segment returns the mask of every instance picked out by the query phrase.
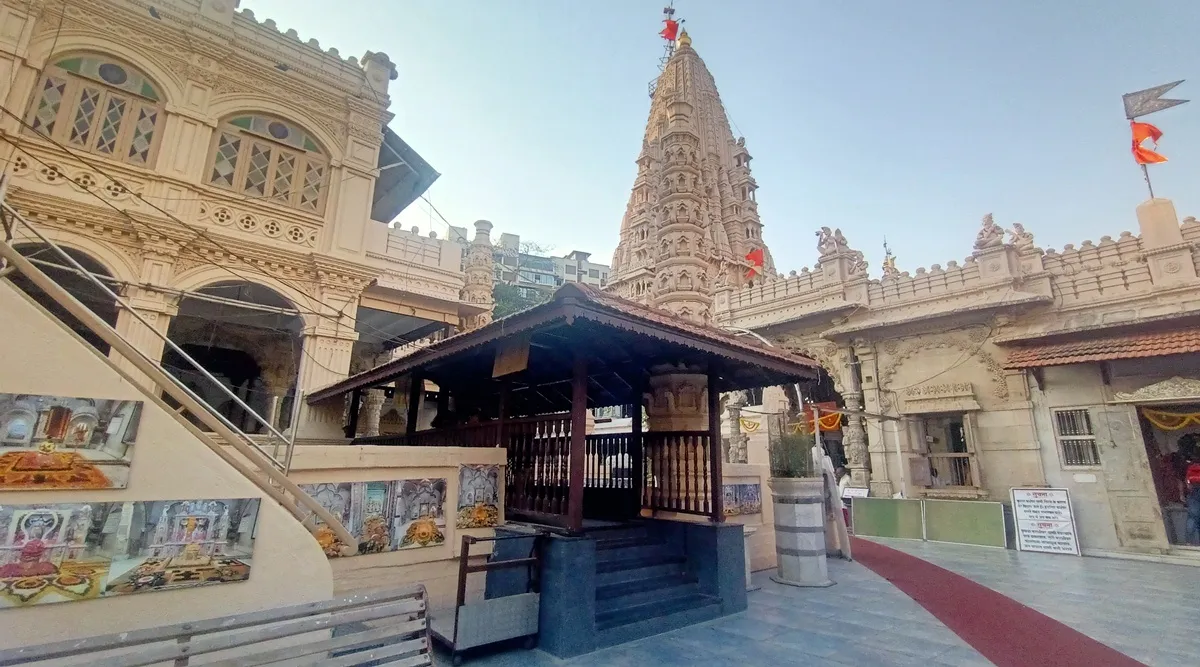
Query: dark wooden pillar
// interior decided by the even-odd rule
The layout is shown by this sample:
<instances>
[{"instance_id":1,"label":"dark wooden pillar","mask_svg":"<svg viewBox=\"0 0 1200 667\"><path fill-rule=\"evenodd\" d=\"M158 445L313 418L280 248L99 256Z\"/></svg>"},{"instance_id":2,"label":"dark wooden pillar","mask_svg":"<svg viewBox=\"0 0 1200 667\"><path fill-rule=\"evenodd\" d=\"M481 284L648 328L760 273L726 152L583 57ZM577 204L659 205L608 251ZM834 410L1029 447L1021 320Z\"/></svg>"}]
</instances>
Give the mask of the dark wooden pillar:
<instances>
[{"instance_id":1,"label":"dark wooden pillar","mask_svg":"<svg viewBox=\"0 0 1200 667\"><path fill-rule=\"evenodd\" d=\"M411 439L416 433L421 401L423 397L424 389L424 382L420 374L414 372L410 374L410 386L409 390L406 423L406 435L409 440L408 444L412 444Z\"/></svg>"},{"instance_id":2,"label":"dark wooden pillar","mask_svg":"<svg viewBox=\"0 0 1200 667\"><path fill-rule=\"evenodd\" d=\"M574 532L581 531L583 526L583 508L586 442L587 382L587 360L581 353L576 352L573 366L569 471L568 518L570 530Z\"/></svg>"},{"instance_id":3,"label":"dark wooden pillar","mask_svg":"<svg viewBox=\"0 0 1200 667\"><path fill-rule=\"evenodd\" d=\"M643 403L645 387L644 379L640 372L633 385L633 401L631 405L631 420L630 451L633 492L635 496L634 506L635 516L639 515L644 503L645 469L642 431L644 407Z\"/></svg>"},{"instance_id":4,"label":"dark wooden pillar","mask_svg":"<svg viewBox=\"0 0 1200 667\"><path fill-rule=\"evenodd\" d=\"M512 384L510 380L506 379L501 381L498 405L498 411L497 418L498 422L497 433L497 447L507 447L507 424L511 407L511 394Z\"/></svg>"},{"instance_id":5,"label":"dark wooden pillar","mask_svg":"<svg viewBox=\"0 0 1200 667\"><path fill-rule=\"evenodd\" d=\"M349 408L348 421L344 429L345 437L353 439L356 435L359 419L359 413L361 406L361 390L353 390Z\"/></svg>"},{"instance_id":6,"label":"dark wooden pillar","mask_svg":"<svg viewBox=\"0 0 1200 667\"><path fill-rule=\"evenodd\" d=\"M723 501L724 496L722 487L723 469L722 440L718 383L718 361L716 357L709 358L708 378L709 462L711 481L710 485L712 514L710 519L714 522L724 522Z\"/></svg>"}]
</instances>

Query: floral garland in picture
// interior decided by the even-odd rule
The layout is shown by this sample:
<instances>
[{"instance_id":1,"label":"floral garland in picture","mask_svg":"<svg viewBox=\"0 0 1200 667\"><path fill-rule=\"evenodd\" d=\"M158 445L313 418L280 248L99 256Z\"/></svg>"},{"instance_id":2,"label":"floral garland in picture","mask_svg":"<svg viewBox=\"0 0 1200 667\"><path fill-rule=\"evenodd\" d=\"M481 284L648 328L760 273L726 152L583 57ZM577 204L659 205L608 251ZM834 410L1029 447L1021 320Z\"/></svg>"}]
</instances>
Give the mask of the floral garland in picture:
<instances>
[{"instance_id":1,"label":"floral garland in picture","mask_svg":"<svg viewBox=\"0 0 1200 667\"><path fill-rule=\"evenodd\" d=\"M1184 413L1163 411L1143 408L1141 410L1143 416L1155 426L1163 430L1170 431L1180 430L1190 425L1200 426L1200 412Z\"/></svg>"}]
</instances>

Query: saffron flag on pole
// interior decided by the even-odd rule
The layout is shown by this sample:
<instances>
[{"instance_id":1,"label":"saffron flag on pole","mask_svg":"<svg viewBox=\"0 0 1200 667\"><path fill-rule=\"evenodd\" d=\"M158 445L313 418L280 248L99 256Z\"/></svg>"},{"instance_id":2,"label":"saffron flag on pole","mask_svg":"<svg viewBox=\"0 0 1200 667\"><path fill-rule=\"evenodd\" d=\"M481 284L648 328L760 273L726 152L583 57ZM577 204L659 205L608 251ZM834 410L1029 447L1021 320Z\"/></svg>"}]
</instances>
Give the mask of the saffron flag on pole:
<instances>
[{"instance_id":1,"label":"saffron flag on pole","mask_svg":"<svg viewBox=\"0 0 1200 667\"><path fill-rule=\"evenodd\" d=\"M665 27L659 34L667 41L674 41L678 38L679 23L672 19L664 19Z\"/></svg>"},{"instance_id":2,"label":"saffron flag on pole","mask_svg":"<svg viewBox=\"0 0 1200 667\"><path fill-rule=\"evenodd\" d=\"M1143 122L1131 121L1132 141L1132 153L1137 163L1141 165L1161 163L1168 161L1166 157L1141 145L1148 139L1154 143L1157 149L1157 142L1163 134L1156 126Z\"/></svg>"},{"instance_id":3,"label":"saffron flag on pole","mask_svg":"<svg viewBox=\"0 0 1200 667\"><path fill-rule=\"evenodd\" d=\"M757 274L761 274L764 266L765 260L763 249L759 248L755 248L748 253L745 258L751 265L746 274L747 279L753 278Z\"/></svg>"}]
</instances>

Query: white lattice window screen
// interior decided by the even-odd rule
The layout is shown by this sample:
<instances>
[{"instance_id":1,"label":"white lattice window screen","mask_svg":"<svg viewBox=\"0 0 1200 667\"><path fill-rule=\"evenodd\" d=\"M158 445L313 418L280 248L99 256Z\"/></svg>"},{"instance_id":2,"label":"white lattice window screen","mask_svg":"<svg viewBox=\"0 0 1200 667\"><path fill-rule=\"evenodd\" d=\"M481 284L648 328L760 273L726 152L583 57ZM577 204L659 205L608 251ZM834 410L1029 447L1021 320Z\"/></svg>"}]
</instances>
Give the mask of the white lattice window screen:
<instances>
[{"instance_id":1,"label":"white lattice window screen","mask_svg":"<svg viewBox=\"0 0 1200 667\"><path fill-rule=\"evenodd\" d=\"M1101 463L1092 420L1088 409L1065 409L1052 411L1056 437L1064 466L1099 466Z\"/></svg>"},{"instance_id":2,"label":"white lattice window screen","mask_svg":"<svg viewBox=\"0 0 1200 667\"><path fill-rule=\"evenodd\" d=\"M39 93L26 119L33 134L44 135L75 148L102 155L127 163L142 166L151 165L156 153L163 115L161 101L158 94L145 77L134 70L98 57L81 56L63 59L48 67L39 87Z\"/></svg>"},{"instance_id":3,"label":"white lattice window screen","mask_svg":"<svg viewBox=\"0 0 1200 667\"><path fill-rule=\"evenodd\" d=\"M329 170L328 161L304 131L283 122L257 116L241 116L226 122L217 133L210 156L207 182L252 197L264 199L310 212L319 213L323 210Z\"/></svg>"}]
</instances>

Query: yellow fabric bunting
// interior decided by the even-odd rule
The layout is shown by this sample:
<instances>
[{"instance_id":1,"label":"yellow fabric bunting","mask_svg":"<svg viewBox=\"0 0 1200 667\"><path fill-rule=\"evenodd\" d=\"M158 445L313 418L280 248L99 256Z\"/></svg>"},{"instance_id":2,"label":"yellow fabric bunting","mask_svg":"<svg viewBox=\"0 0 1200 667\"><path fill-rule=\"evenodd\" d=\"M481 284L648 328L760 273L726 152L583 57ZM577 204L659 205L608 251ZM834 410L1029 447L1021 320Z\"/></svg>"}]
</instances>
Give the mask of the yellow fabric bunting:
<instances>
[{"instance_id":1,"label":"yellow fabric bunting","mask_svg":"<svg viewBox=\"0 0 1200 667\"><path fill-rule=\"evenodd\" d=\"M1142 408L1141 411L1143 416L1155 426L1163 430L1170 431L1180 430L1190 425L1200 426L1200 412L1186 413L1171 412Z\"/></svg>"},{"instance_id":2,"label":"yellow fabric bunting","mask_svg":"<svg viewBox=\"0 0 1200 667\"><path fill-rule=\"evenodd\" d=\"M738 422L743 430L748 433L754 433L760 428L761 424L760 422L751 421L741 417Z\"/></svg>"}]
</instances>

